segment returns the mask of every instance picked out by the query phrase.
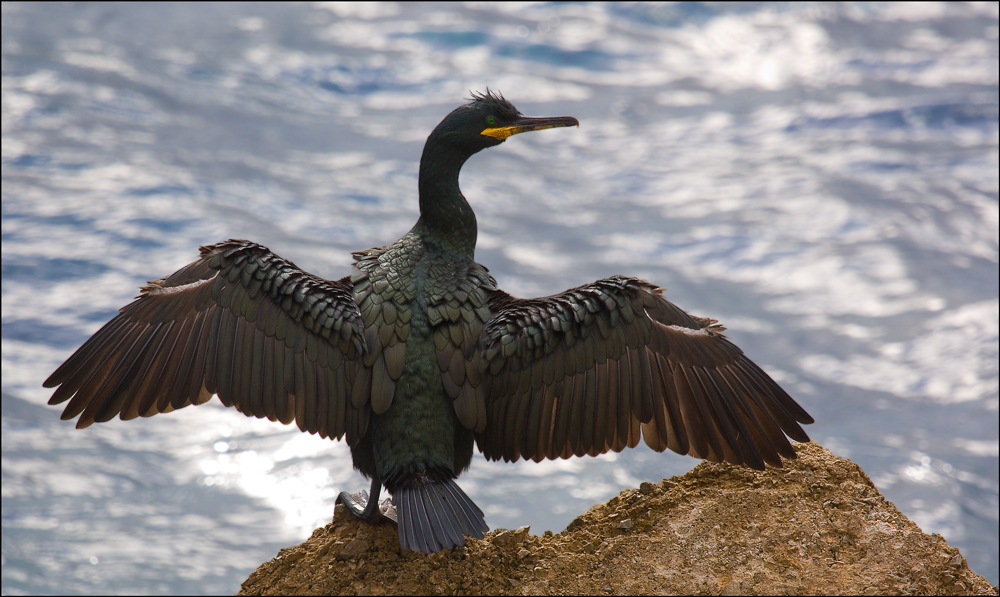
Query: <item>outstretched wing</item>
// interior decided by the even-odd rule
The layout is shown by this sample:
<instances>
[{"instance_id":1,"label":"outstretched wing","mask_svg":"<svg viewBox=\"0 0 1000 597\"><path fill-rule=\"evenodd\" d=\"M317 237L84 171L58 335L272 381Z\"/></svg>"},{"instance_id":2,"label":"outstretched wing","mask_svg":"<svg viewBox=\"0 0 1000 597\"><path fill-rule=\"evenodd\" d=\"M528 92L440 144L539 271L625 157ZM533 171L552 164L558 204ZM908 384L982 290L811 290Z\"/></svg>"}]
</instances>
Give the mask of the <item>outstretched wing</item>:
<instances>
[{"instance_id":1,"label":"outstretched wing","mask_svg":"<svg viewBox=\"0 0 1000 597\"><path fill-rule=\"evenodd\" d=\"M206 402L216 393L225 405L233 406L247 415L290 423L294 418L301 430L339 439L345 434L352 445L366 432L370 410L367 403L355 408L350 402L351 389L365 345L359 315L349 279L332 282L311 275L259 245L239 239L201 248L201 258L167 277L142 288L141 295L96 333L44 382L45 387L58 387L48 404L68 403L61 417L65 420L79 416L78 429L119 416L123 419L147 416Z\"/></svg>"},{"instance_id":2,"label":"outstretched wing","mask_svg":"<svg viewBox=\"0 0 1000 597\"><path fill-rule=\"evenodd\" d=\"M766 374L721 334L724 329L713 320L692 317L662 297L662 289L633 278L613 277L546 298L519 300L498 291L491 297L490 308L494 315L483 332L484 381L486 388L487 427L477 438L483 455L494 460L540 459L599 454L637 445L641 436L654 451L670 450L718 462L722 460L762 469L766 463L781 467L781 457L796 457L784 434L798 441L810 441L798 423L813 423L812 418Z\"/></svg>"}]
</instances>

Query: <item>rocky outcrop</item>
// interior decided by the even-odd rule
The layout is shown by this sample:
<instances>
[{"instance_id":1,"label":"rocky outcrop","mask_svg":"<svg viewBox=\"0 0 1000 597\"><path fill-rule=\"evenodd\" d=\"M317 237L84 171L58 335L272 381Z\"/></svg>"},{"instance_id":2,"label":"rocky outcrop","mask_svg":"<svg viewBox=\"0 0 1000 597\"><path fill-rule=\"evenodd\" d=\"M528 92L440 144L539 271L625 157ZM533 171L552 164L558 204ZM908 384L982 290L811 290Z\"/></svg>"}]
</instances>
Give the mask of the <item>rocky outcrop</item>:
<instances>
[{"instance_id":1,"label":"rocky outcrop","mask_svg":"<svg viewBox=\"0 0 1000 597\"><path fill-rule=\"evenodd\" d=\"M283 550L249 577L239 594L346 594L369 595L398 594L854 594L997 594L997 588L969 569L962 555L939 536L925 534L881 495L860 467L813 444L797 444L798 459L778 469L759 471L724 464L702 463L688 474L630 489L577 517L563 533L532 536L527 529L493 531L482 541L470 539L466 547L431 555L400 551L395 526L362 524L338 505L333 522L315 531L305 543Z\"/></svg>"}]
</instances>

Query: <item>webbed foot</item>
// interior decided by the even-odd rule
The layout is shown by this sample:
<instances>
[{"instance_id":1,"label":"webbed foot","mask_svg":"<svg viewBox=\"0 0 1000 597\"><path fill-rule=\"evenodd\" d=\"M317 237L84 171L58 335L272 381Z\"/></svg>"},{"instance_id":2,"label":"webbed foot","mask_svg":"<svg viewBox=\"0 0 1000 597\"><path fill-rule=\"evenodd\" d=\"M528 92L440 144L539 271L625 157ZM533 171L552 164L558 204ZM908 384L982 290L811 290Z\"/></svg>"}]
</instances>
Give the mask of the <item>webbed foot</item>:
<instances>
[{"instance_id":1,"label":"webbed foot","mask_svg":"<svg viewBox=\"0 0 1000 597\"><path fill-rule=\"evenodd\" d=\"M376 524L382 520L386 520L398 525L396 509L389 497L379 502L381 483L373 478L371 489L371 495L363 490L357 493L341 492L335 502L343 504L352 514L369 523Z\"/></svg>"}]
</instances>

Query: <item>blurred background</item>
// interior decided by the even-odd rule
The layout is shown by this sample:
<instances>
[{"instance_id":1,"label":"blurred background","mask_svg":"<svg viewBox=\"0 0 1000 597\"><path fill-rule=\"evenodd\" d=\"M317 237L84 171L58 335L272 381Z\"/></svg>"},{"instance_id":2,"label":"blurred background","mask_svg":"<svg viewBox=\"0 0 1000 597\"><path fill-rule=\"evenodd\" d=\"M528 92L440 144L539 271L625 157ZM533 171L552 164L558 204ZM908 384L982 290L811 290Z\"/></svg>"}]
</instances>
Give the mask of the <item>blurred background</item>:
<instances>
[{"instance_id":1,"label":"blurred background","mask_svg":"<svg viewBox=\"0 0 1000 597\"><path fill-rule=\"evenodd\" d=\"M818 443L862 466L882 492L926 532L940 533L995 585L998 580L998 9L997 3L723 4L33 4L2 4L2 593L232 594L254 568L329 520L338 491L367 488L344 446L210 404L140 421L114 421L78 431L49 405L41 382L145 283L196 259L198 246L233 238L250 238L321 277L347 276L353 251L390 243L417 220L417 170L423 141L435 125L474 90L498 89L527 115L572 115L582 126L516 137L469 160L461 184L479 218L478 258L508 292L523 297L546 295L614 274L642 277L666 288L668 298L693 314L721 319L731 339L787 389L818 421L806 430ZM499 464L477 459L460 484L485 511L490 526L559 531L585 509L641 482L684 473L699 461L642 447L624 453L554 462Z\"/></svg>"}]
</instances>

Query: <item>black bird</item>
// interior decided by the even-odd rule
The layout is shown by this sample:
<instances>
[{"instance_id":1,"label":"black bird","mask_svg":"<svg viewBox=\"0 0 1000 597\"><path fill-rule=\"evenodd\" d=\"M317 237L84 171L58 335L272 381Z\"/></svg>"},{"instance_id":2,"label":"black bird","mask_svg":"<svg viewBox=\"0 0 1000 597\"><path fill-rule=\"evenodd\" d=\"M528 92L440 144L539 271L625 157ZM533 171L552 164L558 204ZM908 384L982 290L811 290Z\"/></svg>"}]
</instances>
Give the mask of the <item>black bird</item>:
<instances>
[{"instance_id":1,"label":"black bird","mask_svg":"<svg viewBox=\"0 0 1000 597\"><path fill-rule=\"evenodd\" d=\"M796 456L787 438L810 441L800 425L814 420L764 372L723 336L716 320L694 317L663 298L661 288L634 278L615 276L544 298L517 299L500 290L486 268L474 261L477 221L458 184L460 168L470 156L522 132L579 125L575 117L526 118L503 96L486 91L450 113L427 138L419 169L419 220L407 234L391 245L358 252L352 275L334 282L311 275L252 241L234 240L201 248L201 258L166 278L152 282L49 377L44 387L57 387L48 404L68 402L61 419L78 417L78 429L114 418L146 417L208 401L213 395L247 415L290 423L323 437L348 439L355 468L372 480L370 497L340 494L350 511L372 522L382 517L378 497L384 483L397 509L400 546L429 553L464 544L464 535L481 538L488 529L481 511L454 481L470 465L474 443L488 459L509 461L591 455L636 446L642 437L651 448L760 468Z\"/></svg>"}]
</instances>

